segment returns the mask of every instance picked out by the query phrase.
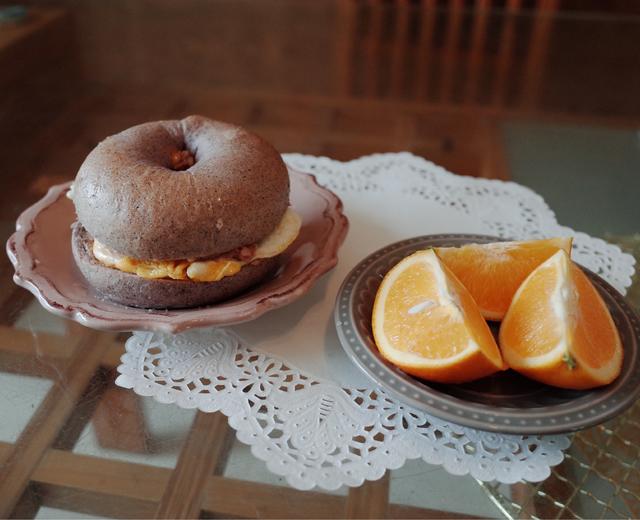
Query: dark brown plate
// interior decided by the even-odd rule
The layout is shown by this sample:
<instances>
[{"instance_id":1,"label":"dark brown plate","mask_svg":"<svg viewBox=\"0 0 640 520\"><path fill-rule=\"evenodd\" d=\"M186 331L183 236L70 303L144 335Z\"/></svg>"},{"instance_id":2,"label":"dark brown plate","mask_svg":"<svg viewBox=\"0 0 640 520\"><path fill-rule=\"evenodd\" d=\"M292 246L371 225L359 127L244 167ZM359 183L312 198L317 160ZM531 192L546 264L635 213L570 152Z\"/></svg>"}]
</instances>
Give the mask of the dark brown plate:
<instances>
[{"instance_id":1,"label":"dark brown plate","mask_svg":"<svg viewBox=\"0 0 640 520\"><path fill-rule=\"evenodd\" d=\"M622 296L609 284L596 274L583 268L599 291L611 312L623 343L624 360L621 374L611 385L587 391L575 391L552 387L527 379L512 371L507 371L468 384L448 385L427 382L408 375L382 358L372 338L371 321L373 302L383 276L401 259L418 250L438 246L456 246L468 243L488 243L502 240L498 238L479 235L430 235L411 239L392 244L370 255L357 265L345 280L338 294L335 310L335 322L340 340L347 354L374 382L403 402L440 418L459 424L484 430L516 434L549 434L579 430L605 421L622 412L640 396L640 361L638 349L640 326L639 318Z\"/></svg>"},{"instance_id":2,"label":"dark brown plate","mask_svg":"<svg viewBox=\"0 0 640 520\"><path fill-rule=\"evenodd\" d=\"M345 238L348 226L339 198L329 190L319 185L312 175L290 170L292 208L302 217L302 226L299 236L283 255L282 266L274 276L247 292L234 298L211 306L176 310L149 310L123 306L103 299L93 290L76 267L71 250L71 224L76 218L72 202L65 197L71 183L52 187L44 198L26 210L18 219L16 232L7 241L7 252L15 268L14 281L32 292L46 309L61 316L73 319L89 327L107 330L148 330L174 333L191 328L233 324L254 319L270 310L289 304L306 293L320 276L336 265L338 250Z\"/></svg>"}]
</instances>

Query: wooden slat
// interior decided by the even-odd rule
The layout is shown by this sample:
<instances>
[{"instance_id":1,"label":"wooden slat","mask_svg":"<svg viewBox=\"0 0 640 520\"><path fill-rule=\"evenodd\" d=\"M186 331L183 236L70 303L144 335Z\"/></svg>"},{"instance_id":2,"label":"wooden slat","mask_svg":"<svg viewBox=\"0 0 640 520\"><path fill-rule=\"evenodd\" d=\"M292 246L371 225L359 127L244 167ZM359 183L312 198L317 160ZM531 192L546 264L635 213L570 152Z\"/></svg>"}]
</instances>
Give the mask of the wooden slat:
<instances>
[{"instance_id":1,"label":"wooden slat","mask_svg":"<svg viewBox=\"0 0 640 520\"><path fill-rule=\"evenodd\" d=\"M414 85L414 95L415 99L420 100L427 99L429 93L428 89L429 71L433 52L432 50L434 26L436 16L437 0L422 0L420 8L420 21L421 19L418 47L416 55L416 79Z\"/></svg>"},{"instance_id":2,"label":"wooden slat","mask_svg":"<svg viewBox=\"0 0 640 520\"><path fill-rule=\"evenodd\" d=\"M435 519L439 520L454 519L473 519L478 517L455 512L442 511L397 504L390 504L388 507L387 517L394 519Z\"/></svg>"},{"instance_id":3,"label":"wooden slat","mask_svg":"<svg viewBox=\"0 0 640 520\"><path fill-rule=\"evenodd\" d=\"M141 498L116 497L99 491L87 491L82 489L70 488L56 485L42 484L35 487L39 498L44 506L91 516L110 518L133 519L137 518L144 519L153 517L157 503Z\"/></svg>"},{"instance_id":4,"label":"wooden slat","mask_svg":"<svg viewBox=\"0 0 640 520\"><path fill-rule=\"evenodd\" d=\"M394 34L393 46L391 58L391 81L390 94L395 97L402 96L406 77L405 73L407 65L408 27L410 21L408 0L395 0L396 20Z\"/></svg>"},{"instance_id":5,"label":"wooden slat","mask_svg":"<svg viewBox=\"0 0 640 520\"><path fill-rule=\"evenodd\" d=\"M34 356L29 357L11 352L5 352L0 349L0 366L2 372L54 380L66 366L65 360L55 359L39 358Z\"/></svg>"},{"instance_id":6,"label":"wooden slat","mask_svg":"<svg viewBox=\"0 0 640 520\"><path fill-rule=\"evenodd\" d=\"M56 381L18 439L11 452L5 461L0 480L0 518L9 516L29 482L30 476L58 434L98 367L107 345L103 338L96 341L97 333L90 332L79 344L62 378Z\"/></svg>"},{"instance_id":7,"label":"wooden slat","mask_svg":"<svg viewBox=\"0 0 640 520\"><path fill-rule=\"evenodd\" d=\"M523 77L521 97L521 104L530 109L535 107L537 103L541 86L543 83L544 74L548 55L548 51L554 19L554 13L558 8L558 0L539 0L533 20L533 24L532 33L529 41L529 45Z\"/></svg>"},{"instance_id":8,"label":"wooden slat","mask_svg":"<svg viewBox=\"0 0 640 520\"><path fill-rule=\"evenodd\" d=\"M459 51L460 31L464 4L463 0L450 0L450 7L447 12L449 18L446 31L446 38L441 63L442 67L439 97L442 102L450 102L453 98L454 75L456 71L456 64Z\"/></svg>"},{"instance_id":9,"label":"wooden slat","mask_svg":"<svg viewBox=\"0 0 640 520\"><path fill-rule=\"evenodd\" d=\"M480 74L485 55L485 48L487 32L487 25L491 4L491 0L476 0L473 15L473 26L467 68L467 77L465 83L465 101L469 104L476 104L479 84L481 78Z\"/></svg>"},{"instance_id":10,"label":"wooden slat","mask_svg":"<svg viewBox=\"0 0 640 520\"><path fill-rule=\"evenodd\" d=\"M336 6L338 14L338 23L337 34L335 39L336 87L336 91L341 95L348 96L352 90L354 47L355 41L357 37L356 32L356 21L357 7L355 2L349 0L340 2Z\"/></svg>"},{"instance_id":11,"label":"wooden slat","mask_svg":"<svg viewBox=\"0 0 640 520\"><path fill-rule=\"evenodd\" d=\"M379 86L380 54L379 50L381 42L383 23L384 22L383 11L385 7L381 0L368 0L367 5L370 12L369 25L364 45L364 72L363 70L364 83L363 88L365 97L373 97L377 95Z\"/></svg>"},{"instance_id":12,"label":"wooden slat","mask_svg":"<svg viewBox=\"0 0 640 520\"><path fill-rule=\"evenodd\" d=\"M193 518L199 516L208 477L212 474L220 459L227 454L223 450L229 448L225 438L231 434L226 417L220 413L208 413L198 412L195 418L189 435L182 448L178 462L169 482L166 487L156 513L156 518Z\"/></svg>"},{"instance_id":13,"label":"wooden slat","mask_svg":"<svg viewBox=\"0 0 640 520\"><path fill-rule=\"evenodd\" d=\"M66 451L50 449L31 476L44 505L96 515L118 517L147 517L152 515L171 477L171 469L76 454ZM206 482L202 509L206 514L252 518L274 517L279 518L293 517L300 518L344 518L347 500L341 496L309 491L300 491L287 487L251 482L211 475ZM470 518L463 515L391 503L388 507L389 518ZM0 461L12 451L12 444L0 442Z\"/></svg>"},{"instance_id":14,"label":"wooden slat","mask_svg":"<svg viewBox=\"0 0 640 520\"><path fill-rule=\"evenodd\" d=\"M83 327L65 335L60 335L42 332L33 332L0 325L0 351L9 354L17 359L21 357L25 358L24 365L31 363L35 354L47 364L52 364L56 370L59 374L58 366L73 354L77 344L79 336L87 333L89 329ZM124 347L123 342L112 334L102 333L110 339L105 339L107 346L100 364L107 368L116 368L120 363L120 358L124 353Z\"/></svg>"},{"instance_id":15,"label":"wooden slat","mask_svg":"<svg viewBox=\"0 0 640 520\"><path fill-rule=\"evenodd\" d=\"M107 376L106 370L102 368L98 368L95 375L88 384L86 389L78 401L71 414L65 423L51 447L56 449L67 450L72 450L80 438L90 420L94 423L94 431L99 431L95 426L95 410L103 401L104 396L110 387L111 382ZM104 447L102 439L98 438L98 443ZM117 437L123 436L120 432Z\"/></svg>"},{"instance_id":16,"label":"wooden slat","mask_svg":"<svg viewBox=\"0 0 640 520\"><path fill-rule=\"evenodd\" d=\"M135 499L145 499L156 504L161 499L163 491L170 478L171 470L147 465L137 464L77 454L67 451L52 449L45 456L32 476L32 480L38 483L94 492L99 492L112 497L121 497Z\"/></svg>"},{"instance_id":17,"label":"wooden slat","mask_svg":"<svg viewBox=\"0 0 640 520\"><path fill-rule=\"evenodd\" d=\"M28 486L27 488L20 498L12 513L11 518L21 519L28 518L35 518L36 515L42 504L41 498L34 489L34 486Z\"/></svg>"},{"instance_id":18,"label":"wooden slat","mask_svg":"<svg viewBox=\"0 0 640 520\"><path fill-rule=\"evenodd\" d=\"M389 473L387 472L382 478L376 481L366 481L362 486L355 488L350 488L346 505L346 510L345 517L354 519L363 518L384 518L387 514L389 495Z\"/></svg>"},{"instance_id":19,"label":"wooden slat","mask_svg":"<svg viewBox=\"0 0 640 520\"><path fill-rule=\"evenodd\" d=\"M507 14L504 20L504 26L501 34L500 43L496 65L497 69L495 73L496 78L492 93L492 104L495 106L502 106L506 104L506 91L509 79L508 74L512 71L512 67L514 48L515 44L516 16L520 8L521 0L507 0Z\"/></svg>"},{"instance_id":20,"label":"wooden slat","mask_svg":"<svg viewBox=\"0 0 640 520\"><path fill-rule=\"evenodd\" d=\"M223 516L234 516L246 518L344 518L345 497L310 491L299 491L286 486L276 486L219 477L210 477L206 489L205 499L203 503L203 510Z\"/></svg>"},{"instance_id":21,"label":"wooden slat","mask_svg":"<svg viewBox=\"0 0 640 520\"><path fill-rule=\"evenodd\" d=\"M66 358L70 357L77 345L77 340L75 341L65 336L39 332L33 333L30 331L17 329L7 326L0 326L0 350L26 355L35 355L54 358Z\"/></svg>"}]
</instances>

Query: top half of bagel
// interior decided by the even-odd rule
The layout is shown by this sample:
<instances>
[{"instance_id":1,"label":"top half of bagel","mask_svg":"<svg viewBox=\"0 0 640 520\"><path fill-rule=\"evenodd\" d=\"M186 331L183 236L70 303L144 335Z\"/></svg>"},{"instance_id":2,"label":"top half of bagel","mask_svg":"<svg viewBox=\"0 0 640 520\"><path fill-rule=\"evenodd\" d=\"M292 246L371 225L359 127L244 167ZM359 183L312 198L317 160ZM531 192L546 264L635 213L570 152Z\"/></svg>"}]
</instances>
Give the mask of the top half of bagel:
<instances>
[{"instance_id":1,"label":"top half of bagel","mask_svg":"<svg viewBox=\"0 0 640 520\"><path fill-rule=\"evenodd\" d=\"M237 126L219 122L200 116L190 116L181 120L151 122L136 126L105 139L88 156L82 165L74 183L73 199L79 221L93 238L118 253L138 259L177 259L214 257L239 247L259 242L275 229L283 218L289 204L289 179L287 169L277 151L262 138ZM175 156L182 153L189 155L192 159L176 169Z\"/></svg>"}]
</instances>

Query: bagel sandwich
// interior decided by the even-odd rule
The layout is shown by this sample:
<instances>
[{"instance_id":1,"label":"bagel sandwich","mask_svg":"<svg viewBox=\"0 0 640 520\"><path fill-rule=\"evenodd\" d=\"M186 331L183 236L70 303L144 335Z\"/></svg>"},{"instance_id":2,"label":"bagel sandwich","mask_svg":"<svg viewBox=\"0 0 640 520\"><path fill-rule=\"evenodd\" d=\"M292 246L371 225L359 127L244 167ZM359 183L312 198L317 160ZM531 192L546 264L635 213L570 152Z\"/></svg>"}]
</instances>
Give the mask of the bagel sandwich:
<instances>
[{"instance_id":1,"label":"bagel sandwich","mask_svg":"<svg viewBox=\"0 0 640 520\"><path fill-rule=\"evenodd\" d=\"M87 157L79 169L70 194L78 216L72 231L72 251L77 266L92 287L109 300L129 306L159 309L196 307L231 298L263 280L277 269L283 252L295 241L301 226L300 218L289 206L289 178L287 169L278 152L262 138L240 127L198 116L190 116L181 120L150 122L133 127L105 139Z\"/></svg>"}]
</instances>

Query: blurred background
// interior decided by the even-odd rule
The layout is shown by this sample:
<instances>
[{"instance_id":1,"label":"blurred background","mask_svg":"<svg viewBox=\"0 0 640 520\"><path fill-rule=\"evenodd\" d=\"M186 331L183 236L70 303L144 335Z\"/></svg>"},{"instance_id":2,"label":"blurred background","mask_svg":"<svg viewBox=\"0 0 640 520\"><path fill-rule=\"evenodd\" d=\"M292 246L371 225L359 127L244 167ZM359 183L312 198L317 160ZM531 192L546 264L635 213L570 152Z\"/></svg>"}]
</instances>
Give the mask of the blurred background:
<instances>
[{"instance_id":1,"label":"blurred background","mask_svg":"<svg viewBox=\"0 0 640 520\"><path fill-rule=\"evenodd\" d=\"M281 153L296 152L349 160L371 152L410 151L459 174L514 181L530 186L546 199L561 223L617 243L638 257L640 248L640 2L632 0L135 0L42 0L16 3L0 0L0 237L3 243L14 229L17 215L55 184L72 179L87 153L103 138L138 123L198 113L245 126L269 139ZM56 516L54 507L101 516L129 516L151 510L139 496L107 472L119 470L115 460L173 469L195 413L147 402L112 386L122 345L119 337L54 444L57 455L19 502L23 516ZM0 254L0 361L1 365L0 443L14 443L51 387L57 365L41 360L68 356L81 341L83 328L49 316L27 292L12 284L12 265ZM391 516L500 515L500 510L470 477L452 477L441 469L414 462L391 474L387 483ZM224 500L212 508L222 515L248 516L251 511L285 515L285 503L302 512L319 496L289 490L278 496L270 486L230 487L216 481ZM223 476L280 486L284 484L236 442L224 463ZM116 466L96 466L92 492L72 480L74 462L59 453L65 450L102 458ZM522 514L554 514L553 500L540 510L545 495L517 485L500 495L507 509L533 493ZM336 509L308 509L309 515L342 511L343 503L324 497L324 506ZM247 510L242 499L252 492L266 509ZM545 488L548 496L565 485L559 476ZM168 477L159 469L147 474L163 483ZM573 509L591 517L594 510L577 504ZM636 283L629 294L636 303L639 297ZM234 443L228 431L220 442ZM120 497L116 503L103 498L109 494Z\"/></svg>"},{"instance_id":2,"label":"blurred background","mask_svg":"<svg viewBox=\"0 0 640 520\"><path fill-rule=\"evenodd\" d=\"M19 212L56 183L73 178L86 154L104 137L141 122L198 113L246 126L266 137L279 151L324 155L344 161L375 152L410 151L459 174L513 180L528 185L544 196L562 224L637 247L640 182L640 2L633 0L258 0L41 0L18 3L4 1L0 31L0 133L2 204L0 208L0 236L7 237Z\"/></svg>"}]
</instances>

